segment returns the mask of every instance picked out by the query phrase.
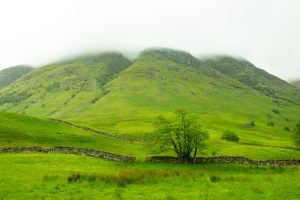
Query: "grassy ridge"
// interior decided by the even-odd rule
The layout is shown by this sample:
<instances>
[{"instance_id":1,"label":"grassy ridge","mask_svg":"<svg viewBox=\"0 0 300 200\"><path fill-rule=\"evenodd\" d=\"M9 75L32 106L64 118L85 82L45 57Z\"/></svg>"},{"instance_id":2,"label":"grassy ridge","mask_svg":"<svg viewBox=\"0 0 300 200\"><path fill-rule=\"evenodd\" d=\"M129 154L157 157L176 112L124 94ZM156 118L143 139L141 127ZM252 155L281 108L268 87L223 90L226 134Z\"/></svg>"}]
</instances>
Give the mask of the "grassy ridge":
<instances>
[{"instance_id":1,"label":"grassy ridge","mask_svg":"<svg viewBox=\"0 0 300 200\"><path fill-rule=\"evenodd\" d=\"M60 123L37 118L17 114L7 113L0 113L0 147L36 146L45 147L63 146L87 148L91 149L100 150L116 153L141 156L145 156L143 152L139 150L142 146L138 143L128 142L120 140L117 140L89 133L73 127Z\"/></svg>"},{"instance_id":2,"label":"grassy ridge","mask_svg":"<svg viewBox=\"0 0 300 200\"><path fill-rule=\"evenodd\" d=\"M5 199L95 199L201 199L205 198L210 199L258 199L298 199L299 186L298 181L300 177L299 169L295 167L280 168L274 167L259 167L243 165L202 164L198 165L155 164L135 163L130 164L122 163L116 163L88 157L71 155L20 154L0 154L0 196Z\"/></svg>"}]
</instances>

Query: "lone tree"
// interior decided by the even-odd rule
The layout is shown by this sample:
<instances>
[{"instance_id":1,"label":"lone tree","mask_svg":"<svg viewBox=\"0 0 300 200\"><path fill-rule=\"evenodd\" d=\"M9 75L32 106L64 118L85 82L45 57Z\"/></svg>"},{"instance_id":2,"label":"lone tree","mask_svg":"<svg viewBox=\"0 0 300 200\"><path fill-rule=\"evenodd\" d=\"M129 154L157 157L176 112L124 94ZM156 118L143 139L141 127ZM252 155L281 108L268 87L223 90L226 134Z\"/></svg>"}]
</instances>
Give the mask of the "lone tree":
<instances>
[{"instance_id":1,"label":"lone tree","mask_svg":"<svg viewBox=\"0 0 300 200\"><path fill-rule=\"evenodd\" d=\"M155 153L162 153L170 150L175 152L181 162L187 162L191 159L191 155L193 152L194 163L198 152L206 148L206 139L207 141L209 136L206 132L202 131L200 125L194 120L189 117L188 112L182 109L175 110L176 117L172 119L168 119L163 116L158 117L158 119L156 123L156 127L155 131L154 136L150 138L150 143L149 143L154 150Z\"/></svg>"},{"instance_id":2,"label":"lone tree","mask_svg":"<svg viewBox=\"0 0 300 200\"><path fill-rule=\"evenodd\" d=\"M300 150L300 122L297 124L296 125L295 140L296 147L297 146Z\"/></svg>"}]
</instances>

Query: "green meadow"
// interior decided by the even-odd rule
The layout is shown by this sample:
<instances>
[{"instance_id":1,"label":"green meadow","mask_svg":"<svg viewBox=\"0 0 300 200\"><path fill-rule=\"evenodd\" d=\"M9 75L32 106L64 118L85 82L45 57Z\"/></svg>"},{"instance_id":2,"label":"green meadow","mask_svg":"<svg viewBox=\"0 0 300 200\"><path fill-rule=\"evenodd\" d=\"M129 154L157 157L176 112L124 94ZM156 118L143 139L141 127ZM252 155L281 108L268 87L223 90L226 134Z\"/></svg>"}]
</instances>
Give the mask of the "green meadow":
<instances>
[{"instance_id":1,"label":"green meadow","mask_svg":"<svg viewBox=\"0 0 300 200\"><path fill-rule=\"evenodd\" d=\"M111 162L91 157L58 154L54 155L37 154L1 154L0 165L0 195L2 199L298 199L300 186L299 181L300 175L298 167L263 167L244 165L208 164L197 164L193 165L175 164L152 164L140 162L128 164Z\"/></svg>"}]
</instances>

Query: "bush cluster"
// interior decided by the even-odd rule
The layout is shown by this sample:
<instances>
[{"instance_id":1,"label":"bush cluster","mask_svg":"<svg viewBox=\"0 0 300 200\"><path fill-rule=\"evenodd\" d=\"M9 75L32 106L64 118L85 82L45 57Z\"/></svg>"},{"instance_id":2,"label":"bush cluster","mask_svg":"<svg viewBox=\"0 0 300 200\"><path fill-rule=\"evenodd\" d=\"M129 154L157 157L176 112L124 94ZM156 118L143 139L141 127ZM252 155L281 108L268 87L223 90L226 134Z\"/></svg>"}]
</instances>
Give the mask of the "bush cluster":
<instances>
[{"instance_id":1,"label":"bush cluster","mask_svg":"<svg viewBox=\"0 0 300 200\"><path fill-rule=\"evenodd\" d=\"M271 122L268 122L267 125L273 127L275 126L275 124L272 120Z\"/></svg>"},{"instance_id":2,"label":"bush cluster","mask_svg":"<svg viewBox=\"0 0 300 200\"><path fill-rule=\"evenodd\" d=\"M272 112L276 114L280 114L280 111L277 109L272 109Z\"/></svg>"},{"instance_id":3,"label":"bush cluster","mask_svg":"<svg viewBox=\"0 0 300 200\"><path fill-rule=\"evenodd\" d=\"M239 140L239 138L234 132L230 131L225 131L222 136L221 139L228 141L238 142Z\"/></svg>"}]
</instances>

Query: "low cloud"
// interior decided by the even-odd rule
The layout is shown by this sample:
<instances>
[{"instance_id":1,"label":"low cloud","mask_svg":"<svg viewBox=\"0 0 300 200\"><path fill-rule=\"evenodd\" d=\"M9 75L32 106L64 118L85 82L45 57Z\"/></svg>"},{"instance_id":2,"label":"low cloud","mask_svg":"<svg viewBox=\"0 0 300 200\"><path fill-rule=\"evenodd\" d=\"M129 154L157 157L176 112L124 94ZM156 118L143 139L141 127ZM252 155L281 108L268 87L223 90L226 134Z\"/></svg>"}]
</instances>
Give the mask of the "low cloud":
<instances>
[{"instance_id":1,"label":"low cloud","mask_svg":"<svg viewBox=\"0 0 300 200\"><path fill-rule=\"evenodd\" d=\"M259 67L286 80L299 78L300 58L300 11L300 1L294 0L283 1L279 0L212 0L208 1L192 0L179 1L173 0L153 1L130 0L125 1L117 0L104 1L98 0L62 0L58 1L52 0L41 1L37 0L31 0L23 1L11 0L0 2L0 68L11 66L23 63L38 66L67 57L81 53L108 50L116 50L131 54L135 54L147 47L159 46L186 50L196 56L206 54L230 54L244 57Z\"/></svg>"}]
</instances>

